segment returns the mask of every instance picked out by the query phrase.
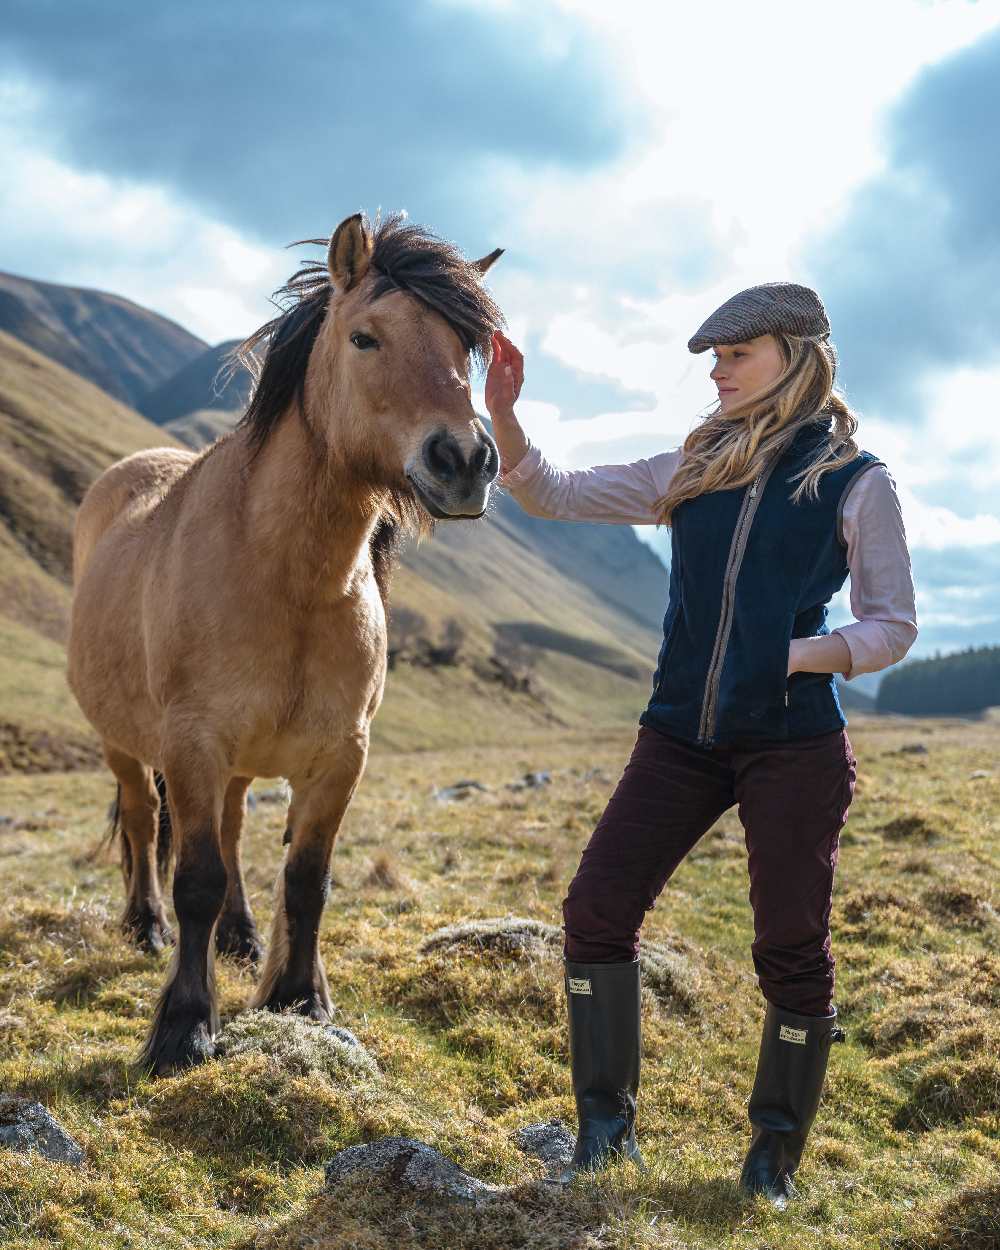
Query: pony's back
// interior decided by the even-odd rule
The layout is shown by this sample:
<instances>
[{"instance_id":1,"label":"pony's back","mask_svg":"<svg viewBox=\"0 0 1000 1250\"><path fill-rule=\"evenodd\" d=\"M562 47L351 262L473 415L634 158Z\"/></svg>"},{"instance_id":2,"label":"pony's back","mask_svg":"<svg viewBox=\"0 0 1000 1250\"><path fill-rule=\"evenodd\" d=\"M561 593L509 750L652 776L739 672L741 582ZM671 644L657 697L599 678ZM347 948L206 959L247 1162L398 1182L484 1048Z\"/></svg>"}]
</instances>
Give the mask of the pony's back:
<instances>
[{"instance_id":1,"label":"pony's back","mask_svg":"<svg viewBox=\"0 0 1000 1250\"><path fill-rule=\"evenodd\" d=\"M134 515L154 505L197 457L197 453L176 448L156 448L137 452L111 465L89 488L80 504L75 520L73 542L73 585L77 587L97 543L114 523L126 514Z\"/></svg>"}]
</instances>

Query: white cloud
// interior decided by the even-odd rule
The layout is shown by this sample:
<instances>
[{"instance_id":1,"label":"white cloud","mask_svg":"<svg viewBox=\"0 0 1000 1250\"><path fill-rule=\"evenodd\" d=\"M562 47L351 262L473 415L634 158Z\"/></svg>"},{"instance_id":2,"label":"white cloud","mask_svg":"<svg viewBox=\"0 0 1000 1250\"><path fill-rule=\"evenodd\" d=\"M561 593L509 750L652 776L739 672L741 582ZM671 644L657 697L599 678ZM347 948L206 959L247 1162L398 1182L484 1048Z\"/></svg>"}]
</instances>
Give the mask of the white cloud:
<instances>
[{"instance_id":1,"label":"white cloud","mask_svg":"<svg viewBox=\"0 0 1000 1250\"><path fill-rule=\"evenodd\" d=\"M47 154L32 126L38 96L24 84L8 83L0 88L0 268L66 284L94 287L120 294L173 319L212 342L249 331L274 313L266 298L294 268L294 260L280 252L257 245L223 223L207 218L167 188L77 169Z\"/></svg>"}]
</instances>

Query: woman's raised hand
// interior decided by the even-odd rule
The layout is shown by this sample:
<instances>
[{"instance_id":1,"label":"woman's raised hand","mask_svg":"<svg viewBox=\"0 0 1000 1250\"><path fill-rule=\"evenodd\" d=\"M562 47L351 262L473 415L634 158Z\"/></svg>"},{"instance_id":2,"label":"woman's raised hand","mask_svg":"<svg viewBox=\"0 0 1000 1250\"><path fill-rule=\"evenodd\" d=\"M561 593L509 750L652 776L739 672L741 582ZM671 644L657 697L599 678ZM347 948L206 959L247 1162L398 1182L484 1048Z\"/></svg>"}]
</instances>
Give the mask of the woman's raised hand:
<instances>
[{"instance_id":1,"label":"woman's raised hand","mask_svg":"<svg viewBox=\"0 0 1000 1250\"><path fill-rule=\"evenodd\" d=\"M493 353L485 384L485 400L488 411L493 419L511 414L523 383L524 365L522 354L507 338L498 332L494 332L492 339Z\"/></svg>"},{"instance_id":2,"label":"woman's raised hand","mask_svg":"<svg viewBox=\"0 0 1000 1250\"><path fill-rule=\"evenodd\" d=\"M528 450L528 441L514 413L514 405L520 393L524 375L524 365L522 353L502 334L494 332L492 343L493 353L485 384L485 402L493 424L493 435L501 455L501 472L509 472Z\"/></svg>"}]
</instances>

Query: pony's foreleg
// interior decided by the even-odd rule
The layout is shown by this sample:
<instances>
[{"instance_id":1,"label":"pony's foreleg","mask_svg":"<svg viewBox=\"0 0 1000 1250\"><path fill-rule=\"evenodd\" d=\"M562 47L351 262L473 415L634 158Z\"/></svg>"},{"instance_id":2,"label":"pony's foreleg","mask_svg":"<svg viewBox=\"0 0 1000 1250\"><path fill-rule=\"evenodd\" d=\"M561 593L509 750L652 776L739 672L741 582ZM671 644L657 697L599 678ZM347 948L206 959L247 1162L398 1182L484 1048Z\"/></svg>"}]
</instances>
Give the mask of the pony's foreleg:
<instances>
[{"instance_id":1,"label":"pony's foreleg","mask_svg":"<svg viewBox=\"0 0 1000 1250\"><path fill-rule=\"evenodd\" d=\"M119 784L119 815L122 843L122 865L127 894L121 925L123 932L142 949L157 952L174 939L166 917L157 868L157 843L160 800L152 768L105 743L105 757Z\"/></svg>"},{"instance_id":2,"label":"pony's foreleg","mask_svg":"<svg viewBox=\"0 0 1000 1250\"><path fill-rule=\"evenodd\" d=\"M348 804L363 773L368 750L368 736L360 734L344 743L337 758L323 771L292 782L293 800L290 809L290 840L286 858L276 880L274 918L266 962L251 1005L278 1011L294 1005L300 1013L325 1022L334 1011L318 944L320 922L329 887L329 865L334 842Z\"/></svg>"},{"instance_id":3,"label":"pony's foreleg","mask_svg":"<svg viewBox=\"0 0 1000 1250\"><path fill-rule=\"evenodd\" d=\"M264 952L246 896L240 854L240 841L246 810L246 796L251 778L235 777L229 782L224 799L221 829L221 851L227 874L227 888L221 916L216 927L215 942L218 953L238 956L256 964Z\"/></svg>"},{"instance_id":4,"label":"pony's foreleg","mask_svg":"<svg viewBox=\"0 0 1000 1250\"><path fill-rule=\"evenodd\" d=\"M173 894L179 934L174 956L139 1062L160 1074L204 1060L214 1054L213 1037L219 1025L215 988L213 931L226 894L227 874L220 847L220 829L225 784L221 770L213 771L205 753L190 752L178 757L179 762L164 761L164 773L177 844Z\"/></svg>"}]
</instances>

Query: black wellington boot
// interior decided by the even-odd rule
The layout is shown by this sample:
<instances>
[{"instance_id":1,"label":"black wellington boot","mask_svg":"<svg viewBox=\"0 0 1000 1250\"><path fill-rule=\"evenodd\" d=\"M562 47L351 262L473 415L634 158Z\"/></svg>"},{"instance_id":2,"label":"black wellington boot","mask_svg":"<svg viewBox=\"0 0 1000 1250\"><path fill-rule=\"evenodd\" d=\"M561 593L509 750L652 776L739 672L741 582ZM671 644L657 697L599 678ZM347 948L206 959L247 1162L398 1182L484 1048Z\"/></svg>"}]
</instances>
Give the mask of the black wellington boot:
<instances>
[{"instance_id":1,"label":"black wellington boot","mask_svg":"<svg viewBox=\"0 0 1000 1250\"><path fill-rule=\"evenodd\" d=\"M581 1170L593 1171L616 1157L629 1157L644 1169L645 1165L635 1141L636 1100L640 1069L640 960L611 963L578 963L564 960L573 1084L578 1116L578 1134L572 1161L556 1180L565 1185Z\"/></svg>"},{"instance_id":2,"label":"black wellington boot","mask_svg":"<svg viewBox=\"0 0 1000 1250\"><path fill-rule=\"evenodd\" d=\"M836 1009L827 1017L806 1016L787 1011L768 1003L763 1028L755 1081L749 1104L749 1117L753 1130L751 1145L741 1172L740 1186L746 1194L762 1193L781 1210L794 1194L793 1177L818 1108L831 1044L844 1040L845 1034L837 1025Z\"/></svg>"}]
</instances>

